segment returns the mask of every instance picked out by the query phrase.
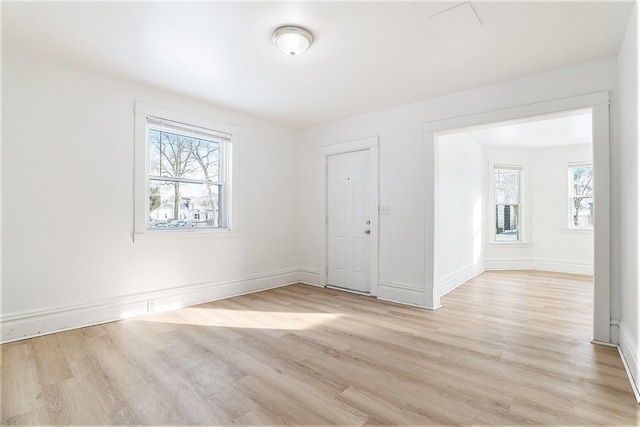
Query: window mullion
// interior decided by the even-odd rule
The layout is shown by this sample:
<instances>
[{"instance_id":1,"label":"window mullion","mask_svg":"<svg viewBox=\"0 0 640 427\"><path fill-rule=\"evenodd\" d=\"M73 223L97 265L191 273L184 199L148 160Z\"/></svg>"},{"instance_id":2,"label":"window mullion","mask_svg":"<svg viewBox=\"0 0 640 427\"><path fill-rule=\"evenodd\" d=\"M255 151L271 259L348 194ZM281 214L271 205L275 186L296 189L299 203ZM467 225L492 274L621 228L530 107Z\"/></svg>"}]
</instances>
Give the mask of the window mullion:
<instances>
[{"instance_id":1,"label":"window mullion","mask_svg":"<svg viewBox=\"0 0 640 427\"><path fill-rule=\"evenodd\" d=\"M223 182L217 181L197 180L186 178L169 177L161 176L150 175L149 178L150 180L168 182L172 183L173 182L195 184L214 185L219 186L223 185Z\"/></svg>"}]
</instances>

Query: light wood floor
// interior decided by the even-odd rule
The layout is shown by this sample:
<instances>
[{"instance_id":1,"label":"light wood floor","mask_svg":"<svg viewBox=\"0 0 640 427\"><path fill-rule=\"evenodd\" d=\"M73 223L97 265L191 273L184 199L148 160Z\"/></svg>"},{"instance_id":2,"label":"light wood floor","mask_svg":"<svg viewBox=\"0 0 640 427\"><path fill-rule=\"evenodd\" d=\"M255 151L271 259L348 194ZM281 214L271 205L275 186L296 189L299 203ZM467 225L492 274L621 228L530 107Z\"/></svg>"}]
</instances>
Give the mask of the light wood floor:
<instances>
[{"instance_id":1,"label":"light wood floor","mask_svg":"<svg viewBox=\"0 0 640 427\"><path fill-rule=\"evenodd\" d=\"M380 301L368 297L303 285L295 285L169 312L2 345L2 423L10 424L285 425L554 425L638 425L640 414L616 349L589 344L592 286L587 276L529 272L487 272L442 298L443 308L434 312Z\"/></svg>"}]
</instances>

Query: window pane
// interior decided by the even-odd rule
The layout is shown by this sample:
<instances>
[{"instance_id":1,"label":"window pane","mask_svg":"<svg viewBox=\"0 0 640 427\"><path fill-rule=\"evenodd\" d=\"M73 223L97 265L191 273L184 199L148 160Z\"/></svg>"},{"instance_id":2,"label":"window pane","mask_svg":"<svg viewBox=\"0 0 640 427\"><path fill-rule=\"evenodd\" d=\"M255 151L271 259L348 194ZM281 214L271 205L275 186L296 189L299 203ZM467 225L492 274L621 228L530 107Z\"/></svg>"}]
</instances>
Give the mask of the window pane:
<instances>
[{"instance_id":1,"label":"window pane","mask_svg":"<svg viewBox=\"0 0 640 427\"><path fill-rule=\"evenodd\" d=\"M519 241L519 232L518 228L519 222L519 205L510 205L498 204L496 207L496 241Z\"/></svg>"},{"instance_id":2,"label":"window pane","mask_svg":"<svg viewBox=\"0 0 640 427\"><path fill-rule=\"evenodd\" d=\"M161 162L160 139L160 135L158 131L149 129L149 134L149 174L153 176L161 176Z\"/></svg>"},{"instance_id":3,"label":"window pane","mask_svg":"<svg viewBox=\"0 0 640 427\"><path fill-rule=\"evenodd\" d=\"M158 130L149 129L150 170L150 176L159 176L212 181L219 182L219 168L220 144L216 142Z\"/></svg>"},{"instance_id":4,"label":"window pane","mask_svg":"<svg viewBox=\"0 0 640 427\"><path fill-rule=\"evenodd\" d=\"M149 179L149 186L150 199L149 204L149 229L168 228L218 228L222 226L222 220L220 213L222 190L220 185L207 184L171 183ZM176 206L175 200L179 200Z\"/></svg>"},{"instance_id":5,"label":"window pane","mask_svg":"<svg viewBox=\"0 0 640 427\"><path fill-rule=\"evenodd\" d=\"M516 170L496 169L495 174L495 204L520 204L520 170Z\"/></svg>"},{"instance_id":6,"label":"window pane","mask_svg":"<svg viewBox=\"0 0 640 427\"><path fill-rule=\"evenodd\" d=\"M573 226L580 227L589 227L593 226L594 210L594 201L593 197L572 197L572 212L571 217Z\"/></svg>"},{"instance_id":7,"label":"window pane","mask_svg":"<svg viewBox=\"0 0 640 427\"><path fill-rule=\"evenodd\" d=\"M220 144L216 142L199 139L191 138L190 144L191 152L194 161L197 166L188 177L191 178L196 178L215 182L219 181L219 170Z\"/></svg>"},{"instance_id":8,"label":"window pane","mask_svg":"<svg viewBox=\"0 0 640 427\"><path fill-rule=\"evenodd\" d=\"M593 227L594 209L593 187L594 185L593 166L589 164L574 164L569 167L571 183L570 206L570 215L569 224L573 227Z\"/></svg>"},{"instance_id":9,"label":"window pane","mask_svg":"<svg viewBox=\"0 0 640 427\"><path fill-rule=\"evenodd\" d=\"M572 168L573 185L572 183L574 197L575 196L584 196L593 194L593 170L592 166L578 166Z\"/></svg>"}]
</instances>

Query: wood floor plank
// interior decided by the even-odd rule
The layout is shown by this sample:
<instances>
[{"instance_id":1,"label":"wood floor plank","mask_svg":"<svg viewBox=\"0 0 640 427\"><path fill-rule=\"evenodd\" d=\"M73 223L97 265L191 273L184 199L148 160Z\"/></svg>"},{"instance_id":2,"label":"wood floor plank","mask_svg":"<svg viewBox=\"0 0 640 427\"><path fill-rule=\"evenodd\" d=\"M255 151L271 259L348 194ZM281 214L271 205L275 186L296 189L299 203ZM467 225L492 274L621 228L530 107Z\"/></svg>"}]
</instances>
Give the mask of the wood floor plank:
<instances>
[{"instance_id":1,"label":"wood floor plank","mask_svg":"<svg viewBox=\"0 0 640 427\"><path fill-rule=\"evenodd\" d=\"M7 421L3 420L2 425L22 425L26 426L45 425L51 425L56 424L50 419L49 412L45 406L38 406L37 408L32 410L12 417L6 420Z\"/></svg>"},{"instance_id":2,"label":"wood floor plank","mask_svg":"<svg viewBox=\"0 0 640 427\"><path fill-rule=\"evenodd\" d=\"M38 371L39 378L42 385L50 385L74 377L64 354L60 348L58 340L54 336L48 335L33 341L33 351Z\"/></svg>"},{"instance_id":3,"label":"wood floor plank","mask_svg":"<svg viewBox=\"0 0 640 427\"><path fill-rule=\"evenodd\" d=\"M271 387L277 389L288 390L289 400L305 402L313 402L313 411L316 415L326 418L330 424L345 425L360 425L368 421L368 416L354 408L334 399L335 391L324 387L316 381L312 381L310 377L304 377L301 370L295 370L283 364L275 363L273 359L264 360L245 353L238 356L239 361L246 370L250 372L250 375L259 378Z\"/></svg>"},{"instance_id":4,"label":"wood floor plank","mask_svg":"<svg viewBox=\"0 0 640 427\"><path fill-rule=\"evenodd\" d=\"M589 276L529 271L485 272L442 298L443 307L436 312L382 301L370 297L298 284L167 312L1 345L2 397L2 424L43 425L298 425L362 425L639 426L640 408L635 401L617 349L590 344L593 286Z\"/></svg>"},{"instance_id":5,"label":"wood floor plank","mask_svg":"<svg viewBox=\"0 0 640 427\"><path fill-rule=\"evenodd\" d=\"M140 419L151 419L155 417L160 417L170 423L180 423L184 418L183 414L179 413L167 399L163 389L152 377L150 382L142 367L150 362L148 358L144 361L131 357L129 353L125 353L117 344L110 339L91 340L91 345L99 362L109 373L112 381L117 389L121 391L124 400L131 403L133 410Z\"/></svg>"},{"instance_id":6,"label":"wood floor plank","mask_svg":"<svg viewBox=\"0 0 640 427\"><path fill-rule=\"evenodd\" d=\"M2 419L6 420L21 414L29 413L35 410L37 412L42 403L39 399L42 393L41 383L40 383L37 366L33 355L32 346L34 339L21 342L7 344L2 346Z\"/></svg>"},{"instance_id":7,"label":"wood floor plank","mask_svg":"<svg viewBox=\"0 0 640 427\"><path fill-rule=\"evenodd\" d=\"M369 414L372 422L367 422L368 425L411 425L436 424L433 418L405 409L395 401L380 396L376 393L368 393L353 385L343 392L339 397L340 400Z\"/></svg>"},{"instance_id":8,"label":"wood floor plank","mask_svg":"<svg viewBox=\"0 0 640 427\"><path fill-rule=\"evenodd\" d=\"M284 424L293 425L331 425L332 423L326 418L314 412L313 407L292 396L290 391L286 389L275 388L260 378L252 375L248 375L237 381L241 391L259 405L262 410L278 414L278 416L285 420Z\"/></svg>"}]
</instances>

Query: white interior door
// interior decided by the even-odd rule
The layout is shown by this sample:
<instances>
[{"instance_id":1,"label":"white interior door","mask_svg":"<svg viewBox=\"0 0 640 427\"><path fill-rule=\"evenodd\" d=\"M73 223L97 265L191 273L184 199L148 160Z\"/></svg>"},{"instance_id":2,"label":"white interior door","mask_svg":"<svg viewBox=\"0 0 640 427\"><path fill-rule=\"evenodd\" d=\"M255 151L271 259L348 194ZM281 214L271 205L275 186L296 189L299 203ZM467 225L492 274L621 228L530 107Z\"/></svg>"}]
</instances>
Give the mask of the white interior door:
<instances>
[{"instance_id":1,"label":"white interior door","mask_svg":"<svg viewBox=\"0 0 640 427\"><path fill-rule=\"evenodd\" d=\"M365 292L370 292L370 281L369 272L370 260L369 241L370 237L369 198L369 150L347 153L328 156L328 284L334 286Z\"/></svg>"}]
</instances>

